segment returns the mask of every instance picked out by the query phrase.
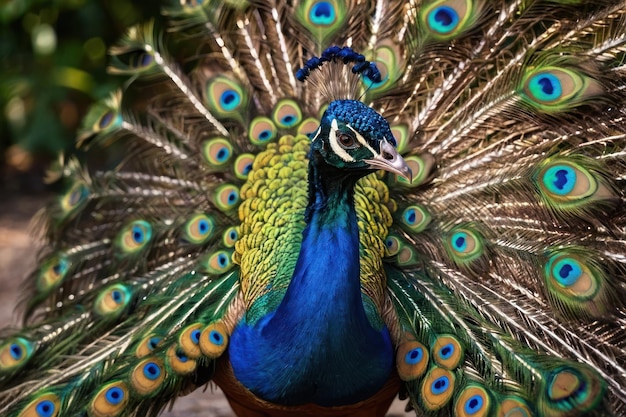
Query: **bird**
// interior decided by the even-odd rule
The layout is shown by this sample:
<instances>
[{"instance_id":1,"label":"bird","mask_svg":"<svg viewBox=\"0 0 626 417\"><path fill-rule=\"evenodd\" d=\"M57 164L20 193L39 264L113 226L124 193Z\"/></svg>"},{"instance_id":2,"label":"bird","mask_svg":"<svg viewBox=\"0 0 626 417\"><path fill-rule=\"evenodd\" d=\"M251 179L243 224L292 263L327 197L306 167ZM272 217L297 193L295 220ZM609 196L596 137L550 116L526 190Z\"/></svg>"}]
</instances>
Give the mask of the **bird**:
<instances>
[{"instance_id":1,"label":"bird","mask_svg":"<svg viewBox=\"0 0 626 417\"><path fill-rule=\"evenodd\" d=\"M132 29L110 50L110 72L127 78L123 87L89 109L75 142L82 155L61 157L47 175L65 189L34 218L46 241L37 267L26 279L22 303L23 325L0 332L0 414L4 416L156 416L181 396L212 383L221 387L237 416L383 416L398 393L417 416L498 417L619 416L626 415L626 6L623 1L549 0L301 0L184 0ZM119 157L104 156L114 148Z\"/></svg>"}]
</instances>

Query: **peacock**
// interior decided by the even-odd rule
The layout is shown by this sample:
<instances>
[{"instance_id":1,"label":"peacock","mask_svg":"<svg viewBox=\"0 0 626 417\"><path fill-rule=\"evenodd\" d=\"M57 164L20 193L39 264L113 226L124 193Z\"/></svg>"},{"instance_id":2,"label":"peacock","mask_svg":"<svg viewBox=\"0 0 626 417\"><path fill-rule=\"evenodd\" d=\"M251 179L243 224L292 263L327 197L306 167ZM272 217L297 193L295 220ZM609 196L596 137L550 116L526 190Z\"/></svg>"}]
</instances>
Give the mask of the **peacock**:
<instances>
[{"instance_id":1,"label":"peacock","mask_svg":"<svg viewBox=\"0 0 626 417\"><path fill-rule=\"evenodd\" d=\"M398 393L418 416L496 417L625 416L626 404L626 3L612 0L289 0L184 1L164 7L162 15L131 29L110 51L110 72L128 77L123 87L90 109L76 140L86 158L62 157L49 173L65 190L35 217L48 242L24 289L23 326L0 333L0 415L13 417L114 416L155 416L179 397L211 383L220 386L238 416L383 416ZM103 156L108 149L118 149L119 159Z\"/></svg>"}]
</instances>

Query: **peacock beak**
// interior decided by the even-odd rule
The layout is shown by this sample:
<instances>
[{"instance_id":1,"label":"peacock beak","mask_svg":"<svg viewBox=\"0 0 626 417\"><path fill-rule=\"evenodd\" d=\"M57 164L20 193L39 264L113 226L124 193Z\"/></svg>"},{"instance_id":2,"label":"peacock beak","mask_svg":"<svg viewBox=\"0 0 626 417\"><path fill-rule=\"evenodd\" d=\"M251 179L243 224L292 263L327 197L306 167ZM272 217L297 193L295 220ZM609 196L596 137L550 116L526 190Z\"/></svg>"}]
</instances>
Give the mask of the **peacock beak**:
<instances>
[{"instance_id":1,"label":"peacock beak","mask_svg":"<svg viewBox=\"0 0 626 417\"><path fill-rule=\"evenodd\" d=\"M373 159L364 160L372 167L380 169L397 174L406 179L409 183L412 182L412 172L411 170L402 157L397 151L395 147L389 143L385 138L380 145L380 153L375 155Z\"/></svg>"}]
</instances>

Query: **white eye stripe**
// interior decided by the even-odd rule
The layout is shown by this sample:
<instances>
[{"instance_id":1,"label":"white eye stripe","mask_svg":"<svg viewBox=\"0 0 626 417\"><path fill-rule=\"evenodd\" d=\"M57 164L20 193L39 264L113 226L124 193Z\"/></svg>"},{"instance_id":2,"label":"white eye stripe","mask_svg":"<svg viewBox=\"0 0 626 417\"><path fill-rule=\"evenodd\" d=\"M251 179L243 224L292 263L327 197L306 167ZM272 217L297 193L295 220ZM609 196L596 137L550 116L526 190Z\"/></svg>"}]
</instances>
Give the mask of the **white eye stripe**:
<instances>
[{"instance_id":1,"label":"white eye stripe","mask_svg":"<svg viewBox=\"0 0 626 417\"><path fill-rule=\"evenodd\" d=\"M349 125L346 125L349 129L353 131L359 143L370 151L375 156L380 154L374 150L367 142L364 137Z\"/></svg>"},{"instance_id":2,"label":"white eye stripe","mask_svg":"<svg viewBox=\"0 0 626 417\"><path fill-rule=\"evenodd\" d=\"M345 149L344 149L339 145L337 136L338 126L337 120L333 119L331 123L331 128L329 138L330 145L334 153L340 157L343 161L348 162L354 162L354 158L347 153ZM357 135L357 139L360 141L358 138L358 132ZM354 131L351 127L350 129Z\"/></svg>"}]
</instances>

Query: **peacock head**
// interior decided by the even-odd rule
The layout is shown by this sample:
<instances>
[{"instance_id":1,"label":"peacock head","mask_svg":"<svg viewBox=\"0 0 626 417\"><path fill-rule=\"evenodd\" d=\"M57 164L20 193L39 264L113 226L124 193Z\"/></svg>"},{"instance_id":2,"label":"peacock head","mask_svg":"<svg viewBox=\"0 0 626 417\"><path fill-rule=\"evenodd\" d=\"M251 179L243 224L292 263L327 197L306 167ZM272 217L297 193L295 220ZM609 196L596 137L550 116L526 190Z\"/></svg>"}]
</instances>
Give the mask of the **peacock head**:
<instances>
[{"instance_id":1,"label":"peacock head","mask_svg":"<svg viewBox=\"0 0 626 417\"><path fill-rule=\"evenodd\" d=\"M364 176L372 171L380 169L397 174L405 178L410 182L412 174L410 169L395 148L396 142L388 123L380 114L360 101L352 100L337 100L330 103L322 118L320 126L313 136L311 148L312 155L317 153L329 167L358 176Z\"/></svg>"}]
</instances>

